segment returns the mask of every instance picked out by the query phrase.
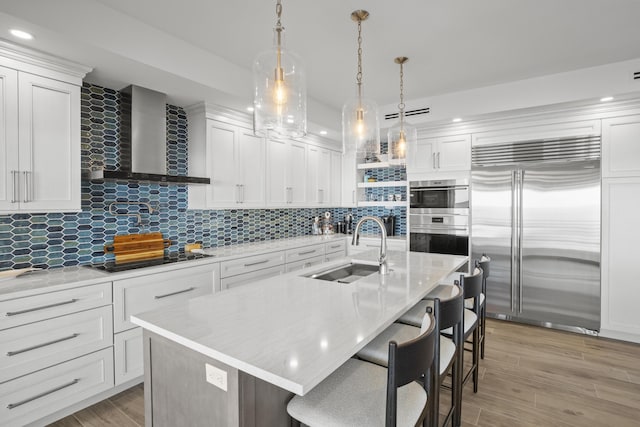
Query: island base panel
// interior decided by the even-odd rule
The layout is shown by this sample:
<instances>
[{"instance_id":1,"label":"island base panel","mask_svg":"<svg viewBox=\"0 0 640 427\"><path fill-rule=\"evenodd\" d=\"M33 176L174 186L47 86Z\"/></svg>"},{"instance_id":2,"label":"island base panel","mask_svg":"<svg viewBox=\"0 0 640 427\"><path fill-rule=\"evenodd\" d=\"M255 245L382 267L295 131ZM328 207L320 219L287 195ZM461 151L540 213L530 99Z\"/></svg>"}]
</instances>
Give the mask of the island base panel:
<instances>
[{"instance_id":1,"label":"island base panel","mask_svg":"<svg viewBox=\"0 0 640 427\"><path fill-rule=\"evenodd\" d=\"M145 372L145 426L159 427L180 425L199 426L240 426L245 427L290 425L291 420L286 411L286 405L294 394L208 357L165 338L144 330ZM206 363L227 372L227 392L206 381Z\"/></svg>"}]
</instances>

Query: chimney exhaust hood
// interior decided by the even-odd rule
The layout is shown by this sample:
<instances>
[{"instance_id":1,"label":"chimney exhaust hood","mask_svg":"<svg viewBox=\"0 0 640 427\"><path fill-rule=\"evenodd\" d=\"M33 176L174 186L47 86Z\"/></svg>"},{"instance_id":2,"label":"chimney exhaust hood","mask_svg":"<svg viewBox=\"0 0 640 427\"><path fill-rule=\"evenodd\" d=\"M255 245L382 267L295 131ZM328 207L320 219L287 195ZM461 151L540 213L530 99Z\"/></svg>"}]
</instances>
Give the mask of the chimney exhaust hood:
<instances>
[{"instance_id":1,"label":"chimney exhaust hood","mask_svg":"<svg viewBox=\"0 0 640 427\"><path fill-rule=\"evenodd\" d=\"M166 133L166 95L149 89L131 85L121 91L121 96L120 151L120 170L91 170L90 175L90 180L116 180L203 184L210 184L210 178L171 175L167 174L166 155L167 138Z\"/></svg>"}]
</instances>

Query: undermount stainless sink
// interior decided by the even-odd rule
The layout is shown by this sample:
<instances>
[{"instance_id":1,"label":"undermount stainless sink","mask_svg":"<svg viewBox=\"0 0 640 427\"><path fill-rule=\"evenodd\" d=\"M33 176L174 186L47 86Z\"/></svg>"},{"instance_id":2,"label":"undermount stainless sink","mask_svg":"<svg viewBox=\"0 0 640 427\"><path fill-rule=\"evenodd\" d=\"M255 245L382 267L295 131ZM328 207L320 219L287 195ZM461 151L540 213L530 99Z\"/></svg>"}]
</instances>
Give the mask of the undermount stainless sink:
<instances>
[{"instance_id":1,"label":"undermount stainless sink","mask_svg":"<svg viewBox=\"0 0 640 427\"><path fill-rule=\"evenodd\" d=\"M377 265L354 263L349 264L332 268L332 269L304 276L310 278L341 283L351 283L357 280L375 273L379 273L379 266Z\"/></svg>"}]
</instances>

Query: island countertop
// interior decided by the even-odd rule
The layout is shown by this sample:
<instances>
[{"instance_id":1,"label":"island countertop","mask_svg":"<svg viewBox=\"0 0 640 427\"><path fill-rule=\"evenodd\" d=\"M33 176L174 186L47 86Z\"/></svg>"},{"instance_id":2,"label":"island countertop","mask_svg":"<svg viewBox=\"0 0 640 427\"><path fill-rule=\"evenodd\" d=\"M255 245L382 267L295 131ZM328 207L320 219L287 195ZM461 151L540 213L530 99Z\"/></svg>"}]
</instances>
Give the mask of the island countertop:
<instances>
[{"instance_id":1,"label":"island countertop","mask_svg":"<svg viewBox=\"0 0 640 427\"><path fill-rule=\"evenodd\" d=\"M461 256L393 251L387 253L390 274L383 276L375 273L348 284L313 279L304 276L355 261L377 265L378 251L373 250L318 266L262 280L226 291L193 299L181 304L131 316L131 321L147 330L298 395L304 395L341 365L434 288L440 281L465 263L468 258Z\"/></svg>"}]
</instances>

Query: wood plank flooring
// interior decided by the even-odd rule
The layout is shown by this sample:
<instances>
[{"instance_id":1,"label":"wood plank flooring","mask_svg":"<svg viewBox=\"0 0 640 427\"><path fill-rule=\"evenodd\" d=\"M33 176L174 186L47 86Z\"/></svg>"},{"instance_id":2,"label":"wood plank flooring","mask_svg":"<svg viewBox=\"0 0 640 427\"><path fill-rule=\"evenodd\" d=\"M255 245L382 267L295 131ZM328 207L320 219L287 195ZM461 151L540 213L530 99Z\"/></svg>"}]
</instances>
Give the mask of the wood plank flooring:
<instances>
[{"instance_id":1,"label":"wood plank flooring","mask_svg":"<svg viewBox=\"0 0 640 427\"><path fill-rule=\"evenodd\" d=\"M479 392L474 395L471 383L464 388L462 426L524 426L555 426L559 427L580 426L640 426L640 345L488 319L485 360L481 360ZM106 426L135 427L144 426L143 390L141 384L52 424L56 427L102 427ZM441 397L443 408L447 403L447 393L443 390Z\"/></svg>"}]
</instances>

